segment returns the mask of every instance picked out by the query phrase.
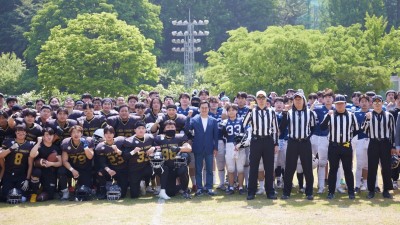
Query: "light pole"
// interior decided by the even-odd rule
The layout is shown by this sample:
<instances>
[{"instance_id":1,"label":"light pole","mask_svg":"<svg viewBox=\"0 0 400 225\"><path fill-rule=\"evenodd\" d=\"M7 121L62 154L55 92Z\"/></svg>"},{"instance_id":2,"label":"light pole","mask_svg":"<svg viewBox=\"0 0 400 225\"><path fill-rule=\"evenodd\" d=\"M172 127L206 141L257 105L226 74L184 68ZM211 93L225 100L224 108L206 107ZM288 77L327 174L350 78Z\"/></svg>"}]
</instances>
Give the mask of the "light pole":
<instances>
[{"instance_id":1,"label":"light pole","mask_svg":"<svg viewBox=\"0 0 400 225\"><path fill-rule=\"evenodd\" d=\"M185 87L188 88L193 85L195 72L194 65L194 53L202 51L200 47L195 47L195 44L200 43L202 40L196 37L207 36L209 35L209 31L195 31L194 28L196 26L203 26L208 24L210 22L207 20L200 20L198 21L194 20L192 21L190 17L190 10L189 13L189 20L180 21L174 20L171 23L175 26L187 27L185 31L172 31L172 36L174 36L172 43L180 45L177 47L173 47L172 50L174 52L184 52L184 65ZM183 47L179 47L182 45L183 43Z\"/></svg>"}]
</instances>

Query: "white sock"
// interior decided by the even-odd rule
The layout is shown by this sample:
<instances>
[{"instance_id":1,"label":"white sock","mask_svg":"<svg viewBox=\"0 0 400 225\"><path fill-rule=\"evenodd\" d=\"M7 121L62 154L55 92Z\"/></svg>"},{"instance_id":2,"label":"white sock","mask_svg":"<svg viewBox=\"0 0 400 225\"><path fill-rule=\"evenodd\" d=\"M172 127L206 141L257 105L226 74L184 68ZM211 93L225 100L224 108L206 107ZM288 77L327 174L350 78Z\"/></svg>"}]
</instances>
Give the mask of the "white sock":
<instances>
[{"instance_id":1,"label":"white sock","mask_svg":"<svg viewBox=\"0 0 400 225\"><path fill-rule=\"evenodd\" d=\"M319 188L323 188L325 185L325 167L323 167L319 166L318 171L318 186Z\"/></svg>"},{"instance_id":2,"label":"white sock","mask_svg":"<svg viewBox=\"0 0 400 225\"><path fill-rule=\"evenodd\" d=\"M190 176L192 184L192 185L196 185L196 181L195 176Z\"/></svg>"},{"instance_id":3,"label":"white sock","mask_svg":"<svg viewBox=\"0 0 400 225\"><path fill-rule=\"evenodd\" d=\"M244 169L244 179L246 187L248 187L248 183L249 171L249 166L245 166Z\"/></svg>"},{"instance_id":4,"label":"white sock","mask_svg":"<svg viewBox=\"0 0 400 225\"><path fill-rule=\"evenodd\" d=\"M203 186L205 186L206 182L206 170L203 170L202 177L203 182Z\"/></svg>"},{"instance_id":5,"label":"white sock","mask_svg":"<svg viewBox=\"0 0 400 225\"><path fill-rule=\"evenodd\" d=\"M261 180L259 181L260 189L262 189L260 188L265 189L265 184L264 180Z\"/></svg>"},{"instance_id":6,"label":"white sock","mask_svg":"<svg viewBox=\"0 0 400 225\"><path fill-rule=\"evenodd\" d=\"M218 171L219 181L219 185L224 185L225 173L225 172L223 169L222 171Z\"/></svg>"}]
</instances>

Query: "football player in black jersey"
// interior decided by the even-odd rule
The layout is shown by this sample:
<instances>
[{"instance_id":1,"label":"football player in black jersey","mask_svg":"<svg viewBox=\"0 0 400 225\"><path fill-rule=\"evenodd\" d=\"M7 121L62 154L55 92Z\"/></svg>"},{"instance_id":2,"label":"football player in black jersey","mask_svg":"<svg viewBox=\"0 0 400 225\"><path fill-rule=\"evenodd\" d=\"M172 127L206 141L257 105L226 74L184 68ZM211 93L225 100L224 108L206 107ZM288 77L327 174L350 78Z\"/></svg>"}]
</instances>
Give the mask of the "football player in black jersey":
<instances>
[{"instance_id":1,"label":"football player in black jersey","mask_svg":"<svg viewBox=\"0 0 400 225\"><path fill-rule=\"evenodd\" d=\"M56 115L57 119L55 119L48 121L48 126L52 128L55 132L55 137L53 141L58 145L61 145L62 141L66 138L70 137L70 128L75 125L77 125L77 121L76 120L68 119L68 110L62 107L61 107L57 109Z\"/></svg>"},{"instance_id":2,"label":"football player in black jersey","mask_svg":"<svg viewBox=\"0 0 400 225\"><path fill-rule=\"evenodd\" d=\"M27 192L29 188L29 182L31 178L33 160L30 156L30 152L36 143L26 140L26 128L25 124L20 124L15 126L15 130L16 138L12 138L4 140L0 152L0 160L4 160L5 164L5 170L3 179L2 196L6 197L8 193L11 189L15 188L22 189L24 197L27 197Z\"/></svg>"},{"instance_id":3,"label":"football player in black jersey","mask_svg":"<svg viewBox=\"0 0 400 225\"><path fill-rule=\"evenodd\" d=\"M83 115L82 111L74 109L75 103L74 99L70 98L72 97L67 97L64 102L64 106L68 111L68 119L76 120L82 116L84 116Z\"/></svg>"},{"instance_id":4,"label":"football player in black jersey","mask_svg":"<svg viewBox=\"0 0 400 225\"><path fill-rule=\"evenodd\" d=\"M131 116L129 113L129 109L127 105L123 105L119 107L119 115L110 117L107 119L107 123L112 126L115 130L116 134L116 136L119 136L130 137L134 135L134 127L135 123L139 120L139 118L135 116Z\"/></svg>"},{"instance_id":5,"label":"football player in black jersey","mask_svg":"<svg viewBox=\"0 0 400 225\"><path fill-rule=\"evenodd\" d=\"M98 173L99 191L99 199L106 199L106 182L114 179L121 188L121 198L124 198L126 195L128 184L128 175L127 164L122 155L123 145L126 138L121 136L114 138L115 134L115 129L111 126L107 125L104 129L104 141L98 144L95 149L95 160L97 165L99 169Z\"/></svg>"},{"instance_id":6,"label":"football player in black jersey","mask_svg":"<svg viewBox=\"0 0 400 225\"><path fill-rule=\"evenodd\" d=\"M124 148L123 155L128 164L129 178L130 190L130 194L131 198L135 198L139 197L140 191L140 182L147 177L151 176L153 172L149 159L149 155L154 154L155 148L153 145L154 139L153 135L146 133L145 123L139 120L135 125L135 135L126 139L124 143ZM160 192L159 197L165 199L170 199L167 195L164 187ZM162 178L163 182L164 180L163 176Z\"/></svg>"},{"instance_id":7,"label":"football player in black jersey","mask_svg":"<svg viewBox=\"0 0 400 225\"><path fill-rule=\"evenodd\" d=\"M99 113L107 118L118 115L118 112L112 108L114 106L112 106L113 104L112 99L108 98L104 98L102 101L102 109Z\"/></svg>"},{"instance_id":8,"label":"football player in black jersey","mask_svg":"<svg viewBox=\"0 0 400 225\"><path fill-rule=\"evenodd\" d=\"M183 197L187 199L191 198L190 194L190 190L188 188L189 178L187 165L175 165L175 158L177 154L188 153L192 151L190 144L187 143L188 139L185 134L176 134L176 125L175 121L171 120L164 121L164 134L159 135L155 136L154 145L160 148L163 154L165 161L164 165L169 169L167 186L166 191L168 196L175 196L179 190L184 190ZM180 185L177 189L176 182L177 177L178 179L179 177ZM184 155L188 157L188 154Z\"/></svg>"},{"instance_id":9,"label":"football player in black jersey","mask_svg":"<svg viewBox=\"0 0 400 225\"><path fill-rule=\"evenodd\" d=\"M105 117L101 115L94 115L94 105L91 103L84 103L83 106L84 114L85 116L80 117L78 120L79 124L83 127L83 136L90 137L92 137L94 132L98 129L103 128L107 125L107 122Z\"/></svg>"},{"instance_id":10,"label":"football player in black jersey","mask_svg":"<svg viewBox=\"0 0 400 225\"><path fill-rule=\"evenodd\" d=\"M8 120L9 125L12 129L13 128L18 124L25 124L27 133L26 136L26 140L35 142L37 141L37 137L42 136L43 130L41 126L35 123L36 113L33 109L26 109L22 111L22 117L24 118L16 118L12 115Z\"/></svg>"},{"instance_id":11,"label":"football player in black jersey","mask_svg":"<svg viewBox=\"0 0 400 225\"><path fill-rule=\"evenodd\" d=\"M146 109L146 105L142 102L137 102L135 105L135 113L133 115L137 116L141 121L146 122L146 117L145 113Z\"/></svg>"},{"instance_id":12,"label":"football player in black jersey","mask_svg":"<svg viewBox=\"0 0 400 225\"><path fill-rule=\"evenodd\" d=\"M67 183L68 177L72 177L77 180L79 186L83 185L91 187L92 165L92 159L94 155L93 148L93 142L89 143L86 139L82 137L83 132L83 128L79 125L75 125L70 128L70 135L71 137L64 139L61 145L63 167L60 167L58 171L59 181L59 187L63 193L62 200L67 200L69 197L69 192L67 188Z\"/></svg>"},{"instance_id":13,"label":"football player in black jersey","mask_svg":"<svg viewBox=\"0 0 400 225\"><path fill-rule=\"evenodd\" d=\"M161 117L156 120L151 129L152 134L159 132L159 135L163 133L165 128L164 125L165 121L170 120L176 121L175 122L176 132L178 133L182 132L185 125L186 120L186 116L185 116L181 114L177 114L177 106L173 104L171 104L166 106L167 113L165 114Z\"/></svg>"},{"instance_id":14,"label":"football player in black jersey","mask_svg":"<svg viewBox=\"0 0 400 225\"><path fill-rule=\"evenodd\" d=\"M39 189L39 181L42 188L42 194L43 192L47 193L47 199L41 199L42 201L47 200L53 199L56 190L57 178L57 170L62 164L61 155L61 151L60 147L54 144L53 141L55 134L53 129L49 127L44 128L44 132L43 137L39 137L36 144L30 153L30 157L34 158L35 162L32 174L31 185L32 193L30 202L35 202ZM55 153L57 156L57 162L48 161L49 155Z\"/></svg>"},{"instance_id":15,"label":"football player in black jersey","mask_svg":"<svg viewBox=\"0 0 400 225\"><path fill-rule=\"evenodd\" d=\"M39 116L36 117L35 122L35 123L39 124L43 128L48 127L48 120L51 119L52 114L51 107L48 105L43 105L39 111Z\"/></svg>"},{"instance_id":16,"label":"football player in black jersey","mask_svg":"<svg viewBox=\"0 0 400 225\"><path fill-rule=\"evenodd\" d=\"M159 114L163 112L161 106L162 108L162 101L158 98L153 98L150 103L150 107L146 112L146 123L155 123L155 122L157 119Z\"/></svg>"}]
</instances>

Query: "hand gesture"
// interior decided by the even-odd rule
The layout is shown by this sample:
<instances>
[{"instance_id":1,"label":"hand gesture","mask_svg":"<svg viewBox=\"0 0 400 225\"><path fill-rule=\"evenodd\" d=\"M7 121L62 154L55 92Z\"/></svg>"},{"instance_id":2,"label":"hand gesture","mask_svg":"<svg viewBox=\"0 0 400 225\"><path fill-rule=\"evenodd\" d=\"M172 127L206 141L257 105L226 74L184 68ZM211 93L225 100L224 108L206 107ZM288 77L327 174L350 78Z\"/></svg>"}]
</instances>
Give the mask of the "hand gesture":
<instances>
[{"instance_id":1,"label":"hand gesture","mask_svg":"<svg viewBox=\"0 0 400 225\"><path fill-rule=\"evenodd\" d=\"M42 143L43 139L43 137L38 137L37 140L37 144L38 144Z\"/></svg>"},{"instance_id":2,"label":"hand gesture","mask_svg":"<svg viewBox=\"0 0 400 225\"><path fill-rule=\"evenodd\" d=\"M333 110L329 110L328 113L328 115L331 115L335 112Z\"/></svg>"},{"instance_id":3,"label":"hand gesture","mask_svg":"<svg viewBox=\"0 0 400 225\"><path fill-rule=\"evenodd\" d=\"M372 113L371 112L367 112L366 114L366 118L369 119L371 119L372 115Z\"/></svg>"},{"instance_id":4,"label":"hand gesture","mask_svg":"<svg viewBox=\"0 0 400 225\"><path fill-rule=\"evenodd\" d=\"M188 117L192 117L193 111L191 108L188 112Z\"/></svg>"}]
</instances>

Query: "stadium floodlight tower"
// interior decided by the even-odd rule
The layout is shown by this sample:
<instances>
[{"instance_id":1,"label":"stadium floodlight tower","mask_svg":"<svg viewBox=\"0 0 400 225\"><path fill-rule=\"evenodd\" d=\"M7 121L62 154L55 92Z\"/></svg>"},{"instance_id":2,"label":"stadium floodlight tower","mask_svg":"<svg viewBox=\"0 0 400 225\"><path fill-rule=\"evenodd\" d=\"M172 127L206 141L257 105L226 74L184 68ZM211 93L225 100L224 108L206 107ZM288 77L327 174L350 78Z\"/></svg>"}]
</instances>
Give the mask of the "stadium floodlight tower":
<instances>
[{"instance_id":1,"label":"stadium floodlight tower","mask_svg":"<svg viewBox=\"0 0 400 225\"><path fill-rule=\"evenodd\" d=\"M189 12L189 19L184 21L180 20L173 20L172 23L175 26L186 27L186 30L182 31L172 31L172 37L173 35L172 43L178 45L178 47L173 47L172 50L173 52L184 53L184 65L185 87L189 88L193 85L195 72L194 63L194 53L202 51L200 47L194 46L202 41L199 37L209 36L209 31L196 31L194 26L203 26L208 24L210 22L207 20L191 20L190 11Z\"/></svg>"}]
</instances>

